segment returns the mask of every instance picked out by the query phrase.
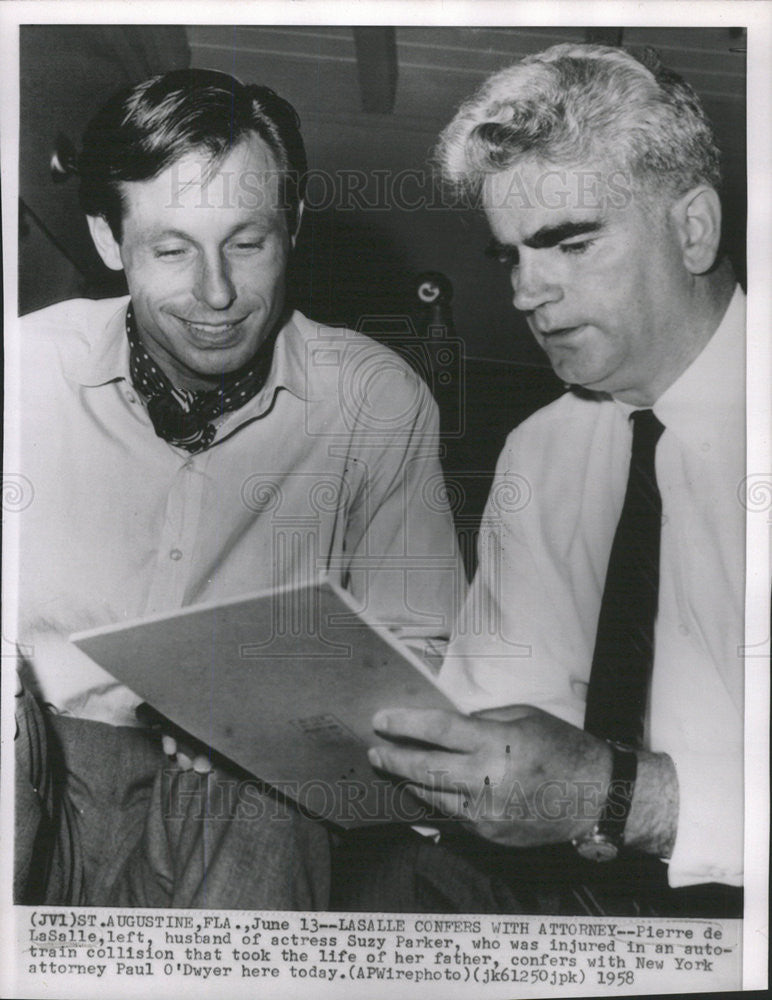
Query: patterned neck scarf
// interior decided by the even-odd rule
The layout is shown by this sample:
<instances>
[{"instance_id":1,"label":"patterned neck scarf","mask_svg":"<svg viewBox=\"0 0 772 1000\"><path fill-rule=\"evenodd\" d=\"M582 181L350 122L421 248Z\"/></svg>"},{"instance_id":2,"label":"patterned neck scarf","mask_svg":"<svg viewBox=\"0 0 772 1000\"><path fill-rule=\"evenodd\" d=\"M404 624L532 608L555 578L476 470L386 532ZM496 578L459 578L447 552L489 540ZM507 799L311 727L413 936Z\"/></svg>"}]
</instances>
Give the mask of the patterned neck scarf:
<instances>
[{"instance_id":1,"label":"patterned neck scarf","mask_svg":"<svg viewBox=\"0 0 772 1000\"><path fill-rule=\"evenodd\" d=\"M131 302L126 313L126 332L130 347L130 374L135 389L146 399L148 412L157 435L167 441L192 453L202 451L211 445L218 428L211 422L226 412L238 409L256 395L264 385L270 370L275 334L264 343L247 368L234 373L223 374L218 389L194 391L175 387L147 352L142 344L137 330Z\"/></svg>"}]
</instances>

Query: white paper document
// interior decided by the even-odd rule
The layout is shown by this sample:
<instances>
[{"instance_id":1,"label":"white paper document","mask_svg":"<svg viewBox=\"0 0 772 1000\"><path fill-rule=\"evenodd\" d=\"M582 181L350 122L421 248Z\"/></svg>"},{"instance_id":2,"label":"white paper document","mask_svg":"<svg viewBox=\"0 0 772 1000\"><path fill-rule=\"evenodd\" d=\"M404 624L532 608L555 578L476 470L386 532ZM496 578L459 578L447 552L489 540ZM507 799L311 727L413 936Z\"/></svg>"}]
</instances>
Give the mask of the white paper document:
<instances>
[{"instance_id":1,"label":"white paper document","mask_svg":"<svg viewBox=\"0 0 772 1000\"><path fill-rule=\"evenodd\" d=\"M221 603L204 604L127 623L77 633L70 638L87 655L178 726L318 816L346 828L395 820L420 821L426 814L408 790L373 772L366 755L367 747L379 741L372 729L372 715L380 708L403 705L424 708L453 706L437 687L428 668L384 626L371 625L357 610L350 595L325 579L317 585L264 592Z\"/></svg>"}]
</instances>

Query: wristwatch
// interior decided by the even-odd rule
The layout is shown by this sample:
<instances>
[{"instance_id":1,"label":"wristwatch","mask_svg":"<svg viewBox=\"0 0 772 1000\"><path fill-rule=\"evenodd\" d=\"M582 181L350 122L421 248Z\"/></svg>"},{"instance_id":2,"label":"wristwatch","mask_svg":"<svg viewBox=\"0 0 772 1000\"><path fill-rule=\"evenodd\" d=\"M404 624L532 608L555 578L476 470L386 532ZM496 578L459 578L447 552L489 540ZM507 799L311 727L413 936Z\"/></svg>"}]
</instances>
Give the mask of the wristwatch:
<instances>
[{"instance_id":1,"label":"wristwatch","mask_svg":"<svg viewBox=\"0 0 772 1000\"><path fill-rule=\"evenodd\" d=\"M573 845L580 856L588 860L602 862L614 860L622 849L625 827L631 807L637 772L637 755L634 748L609 740L607 742L612 751L612 770L607 797L599 819L589 833L572 841Z\"/></svg>"}]
</instances>

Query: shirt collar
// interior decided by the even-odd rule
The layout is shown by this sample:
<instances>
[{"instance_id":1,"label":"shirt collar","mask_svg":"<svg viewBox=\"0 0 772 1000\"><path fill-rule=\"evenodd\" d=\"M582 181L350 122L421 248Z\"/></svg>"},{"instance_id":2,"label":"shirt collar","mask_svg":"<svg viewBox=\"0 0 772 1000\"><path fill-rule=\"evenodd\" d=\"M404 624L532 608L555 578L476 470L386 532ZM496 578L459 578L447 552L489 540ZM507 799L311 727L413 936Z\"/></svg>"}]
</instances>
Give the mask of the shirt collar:
<instances>
[{"instance_id":1,"label":"shirt collar","mask_svg":"<svg viewBox=\"0 0 772 1000\"><path fill-rule=\"evenodd\" d=\"M129 380L129 347L125 332L126 312L129 300L129 296L125 296L109 302L115 307L107 310L104 322L81 332L85 340L84 349L75 351L64 360L65 375L83 386L94 387L122 379ZM108 307L108 302L104 301L104 306Z\"/></svg>"},{"instance_id":2,"label":"shirt collar","mask_svg":"<svg viewBox=\"0 0 772 1000\"><path fill-rule=\"evenodd\" d=\"M266 384L256 398L272 399L275 392L280 388L285 388L298 398L307 401L312 399L307 374L306 342L299 328L305 318L296 310L289 318L277 336L271 368Z\"/></svg>"},{"instance_id":3,"label":"shirt collar","mask_svg":"<svg viewBox=\"0 0 772 1000\"><path fill-rule=\"evenodd\" d=\"M130 297L126 296L112 302L116 307L108 311L106 321L94 329L85 330L86 344L84 349L67 358L65 363L67 376L85 387L97 387L118 380L130 380L129 359L129 346L125 331L126 313ZM294 312L277 335L271 369L265 386L249 403L254 403L254 408L248 404L235 414L249 409L252 417L256 409L260 412L268 406L279 388L285 388L301 400L310 399L306 375L305 341L298 328L298 323L303 321L302 313Z\"/></svg>"},{"instance_id":4,"label":"shirt collar","mask_svg":"<svg viewBox=\"0 0 772 1000\"><path fill-rule=\"evenodd\" d=\"M719 325L701 352L681 375L659 398L651 408L663 425L689 445L708 450L714 448L736 447L737 432L744 427L745 367L745 296L738 285ZM615 399L616 404L628 415L636 408Z\"/></svg>"}]
</instances>

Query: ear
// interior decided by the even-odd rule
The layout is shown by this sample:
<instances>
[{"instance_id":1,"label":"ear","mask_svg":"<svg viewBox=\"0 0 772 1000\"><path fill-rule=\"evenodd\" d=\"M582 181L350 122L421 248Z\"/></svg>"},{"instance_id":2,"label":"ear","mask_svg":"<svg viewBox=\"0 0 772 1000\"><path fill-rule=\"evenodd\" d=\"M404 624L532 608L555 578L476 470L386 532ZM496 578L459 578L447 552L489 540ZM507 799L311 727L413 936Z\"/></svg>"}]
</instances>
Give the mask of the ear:
<instances>
[{"instance_id":1,"label":"ear","mask_svg":"<svg viewBox=\"0 0 772 1000\"><path fill-rule=\"evenodd\" d=\"M717 256L721 232L721 207L718 195L714 188L707 185L702 185L692 189L680 198L671 208L671 217L675 224L681 246L684 264L688 271L695 275L706 273L713 265Z\"/></svg>"},{"instance_id":2,"label":"ear","mask_svg":"<svg viewBox=\"0 0 772 1000\"><path fill-rule=\"evenodd\" d=\"M304 203L301 199L298 204L296 225L294 233L290 234L291 248L294 250L301 225L304 208Z\"/></svg>"},{"instance_id":3,"label":"ear","mask_svg":"<svg viewBox=\"0 0 772 1000\"><path fill-rule=\"evenodd\" d=\"M95 246L104 264L112 270L118 271L123 269L123 264L120 252L120 245L116 240L106 220L100 216L87 216L88 225Z\"/></svg>"}]
</instances>

